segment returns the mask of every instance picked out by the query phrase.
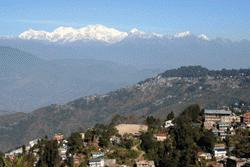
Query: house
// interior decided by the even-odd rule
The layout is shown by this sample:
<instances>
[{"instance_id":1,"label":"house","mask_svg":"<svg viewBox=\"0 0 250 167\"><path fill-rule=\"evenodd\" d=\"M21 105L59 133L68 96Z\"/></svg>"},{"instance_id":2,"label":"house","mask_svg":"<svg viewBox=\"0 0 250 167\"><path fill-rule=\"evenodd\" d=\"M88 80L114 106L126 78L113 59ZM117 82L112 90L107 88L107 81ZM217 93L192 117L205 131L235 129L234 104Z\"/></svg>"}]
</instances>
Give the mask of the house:
<instances>
[{"instance_id":1,"label":"house","mask_svg":"<svg viewBox=\"0 0 250 167\"><path fill-rule=\"evenodd\" d=\"M110 142L113 144L120 144L121 142L121 138L116 136L112 136L110 139Z\"/></svg>"},{"instance_id":2,"label":"house","mask_svg":"<svg viewBox=\"0 0 250 167\"><path fill-rule=\"evenodd\" d=\"M229 156L231 157L228 157L226 163L226 167L241 167L246 164L247 160L243 158L242 160L242 158L238 158L233 156Z\"/></svg>"},{"instance_id":3,"label":"house","mask_svg":"<svg viewBox=\"0 0 250 167\"><path fill-rule=\"evenodd\" d=\"M218 129L221 130L222 130L226 132L228 129L229 131L230 126L230 123L225 122L221 121L220 120L217 124Z\"/></svg>"},{"instance_id":4,"label":"house","mask_svg":"<svg viewBox=\"0 0 250 167\"><path fill-rule=\"evenodd\" d=\"M142 161L137 161L136 163L136 167L155 167L154 161L140 160Z\"/></svg>"},{"instance_id":5,"label":"house","mask_svg":"<svg viewBox=\"0 0 250 167\"><path fill-rule=\"evenodd\" d=\"M225 158L227 153L226 148L224 144L216 144L214 147L214 156L216 159L220 159Z\"/></svg>"},{"instance_id":6,"label":"house","mask_svg":"<svg viewBox=\"0 0 250 167\"><path fill-rule=\"evenodd\" d=\"M224 165L222 163L214 162L207 165L209 167L224 167Z\"/></svg>"},{"instance_id":7,"label":"house","mask_svg":"<svg viewBox=\"0 0 250 167\"><path fill-rule=\"evenodd\" d=\"M104 159L104 166L111 167L116 167L117 166L116 163L116 159Z\"/></svg>"},{"instance_id":8,"label":"house","mask_svg":"<svg viewBox=\"0 0 250 167\"><path fill-rule=\"evenodd\" d=\"M66 160L67 158L66 153L67 151L68 150L63 147L59 147L58 150L59 156L60 156L62 160Z\"/></svg>"},{"instance_id":9,"label":"house","mask_svg":"<svg viewBox=\"0 0 250 167\"><path fill-rule=\"evenodd\" d=\"M212 157L211 153L202 152L198 152L197 154L199 158L206 160L211 160L212 158Z\"/></svg>"},{"instance_id":10,"label":"house","mask_svg":"<svg viewBox=\"0 0 250 167\"><path fill-rule=\"evenodd\" d=\"M240 123L241 121L241 116L238 116L233 113L233 115L231 117L231 122L236 123Z\"/></svg>"},{"instance_id":11,"label":"house","mask_svg":"<svg viewBox=\"0 0 250 167\"><path fill-rule=\"evenodd\" d=\"M249 122L250 124L250 112L245 112L247 113L243 114L243 122L248 124Z\"/></svg>"},{"instance_id":12,"label":"house","mask_svg":"<svg viewBox=\"0 0 250 167\"><path fill-rule=\"evenodd\" d=\"M80 133L81 139L84 140L85 138L85 133Z\"/></svg>"},{"instance_id":13,"label":"house","mask_svg":"<svg viewBox=\"0 0 250 167\"><path fill-rule=\"evenodd\" d=\"M37 142L41 139L36 139L29 141L29 146L32 147L37 144L39 143Z\"/></svg>"},{"instance_id":14,"label":"house","mask_svg":"<svg viewBox=\"0 0 250 167\"><path fill-rule=\"evenodd\" d=\"M120 124L114 127L119 131L117 132L121 135L128 134L137 135L141 133L139 132L144 132L148 130L148 126L147 125L139 124Z\"/></svg>"},{"instance_id":15,"label":"house","mask_svg":"<svg viewBox=\"0 0 250 167\"><path fill-rule=\"evenodd\" d=\"M155 137L157 141L165 141L167 138L168 134L166 133L157 133L159 134L155 134L154 137Z\"/></svg>"},{"instance_id":16,"label":"house","mask_svg":"<svg viewBox=\"0 0 250 167\"><path fill-rule=\"evenodd\" d=\"M54 134L53 140L56 140L58 142L62 141L64 137L63 138L63 134L59 133L55 133L57 134Z\"/></svg>"},{"instance_id":17,"label":"house","mask_svg":"<svg viewBox=\"0 0 250 167\"><path fill-rule=\"evenodd\" d=\"M90 159L88 163L89 167L104 167L104 159L92 159L91 160Z\"/></svg>"},{"instance_id":18,"label":"house","mask_svg":"<svg viewBox=\"0 0 250 167\"><path fill-rule=\"evenodd\" d=\"M219 136L221 139L225 139L228 134L227 131L221 130L219 130Z\"/></svg>"},{"instance_id":19,"label":"house","mask_svg":"<svg viewBox=\"0 0 250 167\"><path fill-rule=\"evenodd\" d=\"M213 128L212 131L212 132L217 138L219 135L219 130L217 128Z\"/></svg>"},{"instance_id":20,"label":"house","mask_svg":"<svg viewBox=\"0 0 250 167\"><path fill-rule=\"evenodd\" d=\"M231 123L232 119L231 117L232 113L230 110L215 110L205 109L204 112L204 119L205 119L204 123L204 127L207 129L211 129L215 126L216 122L220 122L220 121L222 122Z\"/></svg>"},{"instance_id":21,"label":"house","mask_svg":"<svg viewBox=\"0 0 250 167\"><path fill-rule=\"evenodd\" d=\"M165 121L164 126L166 128L168 128L174 126L174 123L173 125L172 120L167 120L169 121Z\"/></svg>"},{"instance_id":22,"label":"house","mask_svg":"<svg viewBox=\"0 0 250 167\"><path fill-rule=\"evenodd\" d=\"M5 153L5 158L8 158L13 159L18 155L19 155L23 153L23 149L24 148L20 147L7 153Z\"/></svg>"},{"instance_id":23,"label":"house","mask_svg":"<svg viewBox=\"0 0 250 167\"><path fill-rule=\"evenodd\" d=\"M95 152L97 153L92 153L92 158L94 159L104 157L104 153L102 152Z\"/></svg>"}]
</instances>

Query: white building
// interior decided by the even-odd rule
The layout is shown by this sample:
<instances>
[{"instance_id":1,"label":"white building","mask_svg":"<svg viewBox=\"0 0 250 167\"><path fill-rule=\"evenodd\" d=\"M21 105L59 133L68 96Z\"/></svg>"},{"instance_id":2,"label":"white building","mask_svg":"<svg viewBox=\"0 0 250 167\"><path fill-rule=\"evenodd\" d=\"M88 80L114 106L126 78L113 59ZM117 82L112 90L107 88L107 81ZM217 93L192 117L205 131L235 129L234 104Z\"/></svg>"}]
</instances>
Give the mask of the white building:
<instances>
[{"instance_id":1,"label":"white building","mask_svg":"<svg viewBox=\"0 0 250 167\"><path fill-rule=\"evenodd\" d=\"M32 147L37 144L39 143L37 142L41 139L36 139L29 141L29 146Z\"/></svg>"},{"instance_id":2,"label":"white building","mask_svg":"<svg viewBox=\"0 0 250 167\"><path fill-rule=\"evenodd\" d=\"M89 166L90 167L104 167L104 159L93 159L89 160L89 164L88 162Z\"/></svg>"},{"instance_id":3,"label":"white building","mask_svg":"<svg viewBox=\"0 0 250 167\"><path fill-rule=\"evenodd\" d=\"M66 160L67 158L66 153L67 151L68 150L62 147L60 147L59 149L58 147L59 156L60 156L62 160Z\"/></svg>"},{"instance_id":4,"label":"white building","mask_svg":"<svg viewBox=\"0 0 250 167\"><path fill-rule=\"evenodd\" d=\"M136 167L155 167L154 161L151 161L143 160L141 161L137 161L136 163Z\"/></svg>"},{"instance_id":5,"label":"white building","mask_svg":"<svg viewBox=\"0 0 250 167\"><path fill-rule=\"evenodd\" d=\"M5 158L9 157L10 158L14 157L23 153L23 148L21 147L19 148L18 148L14 150L13 150L10 152L5 154Z\"/></svg>"},{"instance_id":6,"label":"white building","mask_svg":"<svg viewBox=\"0 0 250 167\"><path fill-rule=\"evenodd\" d=\"M169 121L165 121L164 127L167 128L174 126L174 123L173 125L172 120L167 120Z\"/></svg>"},{"instance_id":7,"label":"white building","mask_svg":"<svg viewBox=\"0 0 250 167\"><path fill-rule=\"evenodd\" d=\"M167 138L167 134L165 133L158 133L160 134L155 134L154 137L155 137L157 141L165 141Z\"/></svg>"},{"instance_id":8,"label":"white building","mask_svg":"<svg viewBox=\"0 0 250 167\"><path fill-rule=\"evenodd\" d=\"M217 159L221 159L226 157L227 152L224 144L216 144L214 148L214 157Z\"/></svg>"}]
</instances>

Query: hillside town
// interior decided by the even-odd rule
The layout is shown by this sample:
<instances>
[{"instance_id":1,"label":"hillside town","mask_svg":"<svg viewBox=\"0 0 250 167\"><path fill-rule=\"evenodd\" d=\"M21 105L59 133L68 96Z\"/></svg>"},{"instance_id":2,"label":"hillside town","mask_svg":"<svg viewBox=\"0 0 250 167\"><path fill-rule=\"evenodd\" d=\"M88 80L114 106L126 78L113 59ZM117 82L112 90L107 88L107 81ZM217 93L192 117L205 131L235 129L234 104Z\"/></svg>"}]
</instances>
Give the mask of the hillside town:
<instances>
[{"instance_id":1,"label":"hillside town","mask_svg":"<svg viewBox=\"0 0 250 167\"><path fill-rule=\"evenodd\" d=\"M107 125L98 125L84 132L78 132L72 133L70 137L65 137L62 133L57 133L50 139L47 137L30 141L29 143L18 148L5 153L0 162L0 166L9 166L5 164L11 164L15 166L22 161L27 166L72 166L76 167L80 166L99 167L127 167L131 166L142 167L168 166L176 166L169 163L164 164L161 160L157 161L160 157L154 157L150 149L152 143L152 148L155 149L163 144L165 148L172 144L179 145L171 140L181 140L174 137L185 135L179 130L179 134L175 134L175 130L180 126L178 122L181 117L187 119L195 117L195 120L191 120L191 128L197 128L205 134L197 142L198 148L196 148L194 156L197 158L193 166L226 167L245 167L250 166L250 112L236 112L231 109L203 109L196 113L197 106L189 106L180 116L176 117L172 111L164 121L151 116L147 118L143 124L118 124L114 121ZM168 152L165 156L171 156ZM202 136L200 133L196 136ZM188 127L190 125L183 125ZM50 165L45 163L51 163Z\"/></svg>"}]
</instances>

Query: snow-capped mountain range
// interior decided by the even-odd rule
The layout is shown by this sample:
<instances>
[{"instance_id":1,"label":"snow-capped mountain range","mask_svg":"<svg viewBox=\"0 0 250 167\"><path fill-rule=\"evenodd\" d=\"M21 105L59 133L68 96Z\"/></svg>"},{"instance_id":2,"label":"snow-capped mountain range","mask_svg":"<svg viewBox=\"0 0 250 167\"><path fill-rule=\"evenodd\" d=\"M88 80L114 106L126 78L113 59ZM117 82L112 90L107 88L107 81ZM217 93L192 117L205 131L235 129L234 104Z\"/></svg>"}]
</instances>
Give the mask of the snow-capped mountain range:
<instances>
[{"instance_id":1,"label":"snow-capped mountain range","mask_svg":"<svg viewBox=\"0 0 250 167\"><path fill-rule=\"evenodd\" d=\"M203 34L196 36L194 35L189 31L179 33L172 36L155 33L149 33L141 31L135 28L127 32L120 31L116 29L107 27L99 24L95 25L90 25L83 27L79 28L65 27L59 27L55 29L55 30L51 32L40 30L36 30L30 29L21 33L18 37L25 40L42 40L52 42L71 42L88 40L99 41L109 43L116 43L123 40L128 37L149 38L166 38L170 39L177 38L184 38L192 36L196 37L203 40L209 40L209 38L204 34Z\"/></svg>"}]
</instances>

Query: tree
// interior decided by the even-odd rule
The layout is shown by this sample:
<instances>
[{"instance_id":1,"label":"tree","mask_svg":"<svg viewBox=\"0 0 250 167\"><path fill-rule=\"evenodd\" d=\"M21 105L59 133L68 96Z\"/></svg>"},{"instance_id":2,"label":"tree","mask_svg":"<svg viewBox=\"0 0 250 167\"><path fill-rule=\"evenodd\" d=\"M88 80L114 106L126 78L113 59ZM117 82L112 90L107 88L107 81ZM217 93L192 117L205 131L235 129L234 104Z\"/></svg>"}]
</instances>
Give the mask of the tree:
<instances>
[{"instance_id":1,"label":"tree","mask_svg":"<svg viewBox=\"0 0 250 167\"><path fill-rule=\"evenodd\" d=\"M161 126L161 121L160 120L153 117L154 116L150 116L146 118L146 124L148 125L149 129L150 130L155 131L153 130L158 130Z\"/></svg>"},{"instance_id":2,"label":"tree","mask_svg":"<svg viewBox=\"0 0 250 167\"><path fill-rule=\"evenodd\" d=\"M5 161L3 157L3 156L0 155L0 167L5 167L6 165L5 166Z\"/></svg>"},{"instance_id":3,"label":"tree","mask_svg":"<svg viewBox=\"0 0 250 167\"><path fill-rule=\"evenodd\" d=\"M215 141L216 143L216 139L215 137L211 131L207 131L203 134L205 135L203 136L199 139L198 144L204 151L212 153L214 147Z\"/></svg>"},{"instance_id":4,"label":"tree","mask_svg":"<svg viewBox=\"0 0 250 167\"><path fill-rule=\"evenodd\" d=\"M42 166L49 167L56 167L60 166L60 159L58 149L58 145L56 141L52 140L51 141L47 141L42 151L42 154L37 164L37 166L41 166L44 167Z\"/></svg>"},{"instance_id":5,"label":"tree","mask_svg":"<svg viewBox=\"0 0 250 167\"><path fill-rule=\"evenodd\" d=\"M243 129L245 130L240 130L235 134L238 136L236 145L235 146L234 153L237 157L246 158L250 158L250 131L247 129Z\"/></svg>"},{"instance_id":6,"label":"tree","mask_svg":"<svg viewBox=\"0 0 250 167\"><path fill-rule=\"evenodd\" d=\"M70 137L68 139L68 148L69 146L68 151L72 154L82 151L81 150L81 149L83 146L83 140L80 133L74 132L76 133L72 133Z\"/></svg>"},{"instance_id":7,"label":"tree","mask_svg":"<svg viewBox=\"0 0 250 167\"><path fill-rule=\"evenodd\" d=\"M171 120L174 119L175 116L172 110L167 116L167 120Z\"/></svg>"}]
</instances>

